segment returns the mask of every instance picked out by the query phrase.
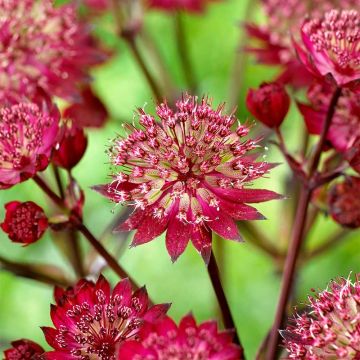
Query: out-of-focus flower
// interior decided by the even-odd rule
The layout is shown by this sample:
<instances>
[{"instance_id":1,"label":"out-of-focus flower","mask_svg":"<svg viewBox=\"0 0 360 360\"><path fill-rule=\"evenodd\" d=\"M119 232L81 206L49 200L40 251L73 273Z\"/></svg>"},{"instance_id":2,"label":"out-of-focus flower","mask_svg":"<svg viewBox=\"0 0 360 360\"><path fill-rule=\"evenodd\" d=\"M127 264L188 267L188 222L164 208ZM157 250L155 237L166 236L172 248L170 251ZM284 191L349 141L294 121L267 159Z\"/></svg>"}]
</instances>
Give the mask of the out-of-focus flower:
<instances>
[{"instance_id":1,"label":"out-of-focus flower","mask_svg":"<svg viewBox=\"0 0 360 360\"><path fill-rule=\"evenodd\" d=\"M59 123L60 115L56 107L52 104L45 100L38 104L26 102L10 106L7 106L0 109L0 189L8 188L14 185L34 176L36 172L44 170L48 165L50 160L50 156L59 139Z\"/></svg>"},{"instance_id":2,"label":"out-of-focus flower","mask_svg":"<svg viewBox=\"0 0 360 360\"><path fill-rule=\"evenodd\" d=\"M343 89L342 94L339 100L328 132L327 139L337 151L344 152L351 148L356 140L360 135L360 94L347 89ZM332 96L335 90L335 85L325 82L316 82L309 88L307 96L310 102L310 105L299 103L298 106L304 118L308 131L312 134L320 135L324 124Z\"/></svg>"},{"instance_id":3,"label":"out-of-focus flower","mask_svg":"<svg viewBox=\"0 0 360 360\"><path fill-rule=\"evenodd\" d=\"M52 162L56 165L66 169L70 170L79 163L83 156L86 150L87 146L87 138L85 134L83 129L79 127L71 121L67 123L64 135L58 146L53 153Z\"/></svg>"},{"instance_id":4,"label":"out-of-focus flower","mask_svg":"<svg viewBox=\"0 0 360 360\"><path fill-rule=\"evenodd\" d=\"M282 65L283 70L277 80L284 83L289 83L295 87L310 86L313 77L302 63L298 59L295 52L291 37L293 36L298 39L297 34L306 15L319 16L325 12L334 8L349 9L357 9L360 5L360 0L320 0L316 1L308 0L262 0L262 5L266 16L267 22L264 26L259 26L251 24L246 24L245 28L249 35L253 40L251 45L246 49L254 54L259 62L271 65Z\"/></svg>"},{"instance_id":5,"label":"out-of-focus flower","mask_svg":"<svg viewBox=\"0 0 360 360\"><path fill-rule=\"evenodd\" d=\"M110 6L110 1L112 0L84 0L84 4L90 8L91 8L98 11L106 11Z\"/></svg>"},{"instance_id":6,"label":"out-of-focus flower","mask_svg":"<svg viewBox=\"0 0 360 360\"><path fill-rule=\"evenodd\" d=\"M98 128L104 126L105 123L109 115L106 108L100 99L95 95L90 87L86 87L82 90L81 97L81 101L70 105L64 110L63 115L64 118L73 120L74 124L79 127L94 127Z\"/></svg>"},{"instance_id":7,"label":"out-of-focus flower","mask_svg":"<svg viewBox=\"0 0 360 360\"><path fill-rule=\"evenodd\" d=\"M213 0L147 0L148 3L150 7L162 9L167 11L182 10L188 11L191 12L199 12L203 11L205 7L210 1L215 1Z\"/></svg>"},{"instance_id":8,"label":"out-of-focus flower","mask_svg":"<svg viewBox=\"0 0 360 360\"><path fill-rule=\"evenodd\" d=\"M119 353L118 360L129 360L152 359L156 360L169 359L179 359L183 360L188 359L240 360L242 358L240 348L232 343L232 334L229 332L219 332L215 321L210 321L197 325L195 320L191 314L183 318L177 326L171 318L166 317L162 320L152 324L146 323L139 332L139 341L130 341L123 344L120 349Z\"/></svg>"},{"instance_id":9,"label":"out-of-focus flower","mask_svg":"<svg viewBox=\"0 0 360 360\"><path fill-rule=\"evenodd\" d=\"M18 100L20 95L32 98L38 87L43 88L47 93L71 100L80 97L77 88L79 84L89 80L88 70L91 65L97 64L102 61L104 57L102 53L96 49L85 25L79 22L77 18L75 5L71 4L55 7L52 0L0 0L0 11L2 15L0 21L0 98L13 101Z\"/></svg>"},{"instance_id":10,"label":"out-of-focus flower","mask_svg":"<svg viewBox=\"0 0 360 360\"><path fill-rule=\"evenodd\" d=\"M345 155L346 158L352 168L360 174L360 136L354 143L352 147L350 148L349 149Z\"/></svg>"},{"instance_id":11,"label":"out-of-focus flower","mask_svg":"<svg viewBox=\"0 0 360 360\"><path fill-rule=\"evenodd\" d=\"M276 83L264 83L257 89L250 89L247 95L246 101L247 107L254 117L270 128L276 128L281 125L289 109L290 103L290 99L283 85Z\"/></svg>"},{"instance_id":12,"label":"out-of-focus flower","mask_svg":"<svg viewBox=\"0 0 360 360\"><path fill-rule=\"evenodd\" d=\"M351 228L356 228L360 227L360 204L359 200L360 196L360 178L352 176L346 178L345 181L336 184L330 191L328 201L329 207L329 211L334 220L343 226Z\"/></svg>"},{"instance_id":13,"label":"out-of-focus flower","mask_svg":"<svg viewBox=\"0 0 360 360\"><path fill-rule=\"evenodd\" d=\"M0 226L4 232L8 234L9 238L14 242L20 243L27 245L39 240L48 227L48 220L42 208L30 201L22 203L17 201L13 201L5 204L6 213L4 221Z\"/></svg>"},{"instance_id":14,"label":"out-of-focus flower","mask_svg":"<svg viewBox=\"0 0 360 360\"><path fill-rule=\"evenodd\" d=\"M21 339L11 342L12 348L8 349L4 351L5 360L39 360L44 359L42 355L44 353L44 349L39 345L31 340L25 339Z\"/></svg>"},{"instance_id":15,"label":"out-of-focus flower","mask_svg":"<svg viewBox=\"0 0 360 360\"><path fill-rule=\"evenodd\" d=\"M125 203L134 207L135 211L130 217L118 230L130 230L137 229L132 245L136 246L150 241L166 231L166 245L173 262L183 253L190 239L195 247L207 262L211 253L212 231L227 239L240 240L240 236L234 220L254 220L264 218L261 214L246 203L256 203L281 198L275 192L259 189L248 189L254 180L267 174L274 164L256 160L259 154L252 151L259 147L257 140L244 140L250 129L240 124L236 132L230 129L237 120L233 114L223 115L224 103L214 110L206 97L199 102L196 97L186 95L176 103L176 111L172 111L165 102L159 105L156 112L162 122L157 122L154 117L139 109L141 130L126 124L127 130L132 133L126 138L115 139L110 154L115 173L111 184L96 186L95 189L116 203Z\"/></svg>"},{"instance_id":16,"label":"out-of-focus flower","mask_svg":"<svg viewBox=\"0 0 360 360\"><path fill-rule=\"evenodd\" d=\"M340 278L339 280L330 282L328 289L320 292L314 297L309 297L309 309L304 313L290 320L290 324L286 330L280 331L284 339L285 346L289 353L289 358L299 360L313 360L338 359L355 360L359 358L360 353L360 286L358 276L353 284L349 279Z\"/></svg>"},{"instance_id":17,"label":"out-of-focus flower","mask_svg":"<svg viewBox=\"0 0 360 360\"><path fill-rule=\"evenodd\" d=\"M295 46L300 59L310 72L320 78L331 76L338 86L350 85L355 81L360 80L360 14L355 10L331 10L320 16L312 16L303 23L301 30L301 38L303 47L296 43Z\"/></svg>"},{"instance_id":18,"label":"out-of-focus flower","mask_svg":"<svg viewBox=\"0 0 360 360\"><path fill-rule=\"evenodd\" d=\"M144 321L152 322L164 316L169 307L168 303L150 307L146 289L142 288L133 293L128 279L121 280L112 291L108 282L104 277L100 276L96 283L86 280L82 280L72 288L63 291L56 289L56 305L51 306L51 317L55 328L44 327L43 329L47 342L56 350L46 353L46 360L70 359L78 360L83 359L106 360L116 359L116 350L123 341L137 338L138 332Z\"/></svg>"}]
</instances>

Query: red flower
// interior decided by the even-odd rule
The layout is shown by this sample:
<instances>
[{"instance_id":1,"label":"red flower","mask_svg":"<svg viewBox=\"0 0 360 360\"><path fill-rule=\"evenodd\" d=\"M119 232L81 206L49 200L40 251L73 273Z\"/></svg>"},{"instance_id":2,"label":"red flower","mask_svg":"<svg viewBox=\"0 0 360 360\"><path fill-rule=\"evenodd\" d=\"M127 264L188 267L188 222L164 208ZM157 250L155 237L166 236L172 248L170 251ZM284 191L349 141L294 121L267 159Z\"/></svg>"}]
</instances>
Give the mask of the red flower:
<instances>
[{"instance_id":1,"label":"red flower","mask_svg":"<svg viewBox=\"0 0 360 360\"><path fill-rule=\"evenodd\" d=\"M351 176L346 178L345 181L337 184L331 189L328 200L329 208L330 213L334 220L343 226L351 228L356 228L360 227L360 178Z\"/></svg>"},{"instance_id":2,"label":"red flower","mask_svg":"<svg viewBox=\"0 0 360 360\"><path fill-rule=\"evenodd\" d=\"M336 150L340 152L344 152L351 148L356 140L360 135L360 94L345 88L338 102L336 109L330 128L328 132L327 139ZM325 82L315 82L309 89L308 96L311 105L306 105L301 103L297 104L304 118L308 131L312 134L321 134L326 117L331 98L335 90L335 85Z\"/></svg>"},{"instance_id":3,"label":"red flower","mask_svg":"<svg viewBox=\"0 0 360 360\"><path fill-rule=\"evenodd\" d=\"M25 339L22 339L11 342L12 348L8 349L4 351L5 360L39 360L43 359L43 356L44 350L41 346L34 342L30 340Z\"/></svg>"},{"instance_id":4,"label":"red flower","mask_svg":"<svg viewBox=\"0 0 360 360\"><path fill-rule=\"evenodd\" d=\"M276 128L281 125L289 109L290 103L290 99L283 85L276 83L262 83L260 87L256 90L252 89L249 90L246 100L247 107L254 117L270 128Z\"/></svg>"},{"instance_id":5,"label":"red flower","mask_svg":"<svg viewBox=\"0 0 360 360\"><path fill-rule=\"evenodd\" d=\"M200 12L204 10L205 6L208 2L212 1L214 0L147 0L148 3L150 7L162 9L167 11L182 10L188 11L191 12Z\"/></svg>"},{"instance_id":6,"label":"red flower","mask_svg":"<svg viewBox=\"0 0 360 360\"><path fill-rule=\"evenodd\" d=\"M6 212L4 221L0 226L4 232L8 234L9 238L14 242L20 243L27 245L39 240L48 227L48 220L42 208L30 201L22 203L17 201L7 203L5 206Z\"/></svg>"},{"instance_id":7,"label":"red flower","mask_svg":"<svg viewBox=\"0 0 360 360\"><path fill-rule=\"evenodd\" d=\"M349 85L355 81L360 79L360 14L355 10L332 10L327 12L322 16L313 16L306 20L303 25L301 31L303 48L295 42L296 49L300 59L310 72L319 78L323 78L330 75L334 79L338 86L342 86Z\"/></svg>"},{"instance_id":8,"label":"red flower","mask_svg":"<svg viewBox=\"0 0 360 360\"><path fill-rule=\"evenodd\" d=\"M65 133L59 145L56 149L53 154L52 160L55 165L62 167L70 171L82 158L86 150L87 146L87 138L85 134L83 129L76 126L73 122L69 122L66 128Z\"/></svg>"},{"instance_id":9,"label":"red flower","mask_svg":"<svg viewBox=\"0 0 360 360\"><path fill-rule=\"evenodd\" d=\"M0 11L2 15L0 22L0 68L1 76L0 94L2 99L17 99L21 96L25 95L32 98L38 86L50 94L71 100L80 96L77 89L78 84L89 81L88 68L93 65L103 61L103 54L94 48L87 28L78 20L76 7L72 4L55 7L52 0L9 0L0 2Z\"/></svg>"},{"instance_id":10,"label":"red flower","mask_svg":"<svg viewBox=\"0 0 360 360\"><path fill-rule=\"evenodd\" d=\"M353 284L349 279L342 278L337 281L330 282L328 289L321 292L314 297L309 297L309 309L304 314L296 316L286 330L280 332L283 337L286 349L288 350L290 359L303 360L344 359L358 359L360 355L360 285L358 277Z\"/></svg>"},{"instance_id":11,"label":"red flower","mask_svg":"<svg viewBox=\"0 0 360 360\"><path fill-rule=\"evenodd\" d=\"M96 283L85 280L81 280L75 287L62 291L58 289L55 292L56 305L51 305L51 317L55 328L44 327L43 330L47 341L54 350L45 354L47 360L82 360L86 359L115 360L117 348L123 341L136 338L143 321L151 322L163 316L169 308L168 304L155 305L150 308L146 289L142 288L133 293L128 278L118 282L112 293L108 282L102 275Z\"/></svg>"},{"instance_id":12,"label":"red flower","mask_svg":"<svg viewBox=\"0 0 360 360\"><path fill-rule=\"evenodd\" d=\"M139 341L130 341L123 344L120 349L119 353L118 360L141 360L150 359L154 360L177 359L185 360L186 359L227 360L241 360L241 350L236 345L232 343L232 335L228 332L219 332L215 321L210 321L197 325L192 315L188 315L181 320L178 327L171 318L166 317L162 320L152 324L146 323L139 332Z\"/></svg>"},{"instance_id":13,"label":"red flower","mask_svg":"<svg viewBox=\"0 0 360 360\"><path fill-rule=\"evenodd\" d=\"M6 107L0 108L0 189L7 188L26 180L36 174L36 172L44 170L48 166L50 159L50 155L58 140L59 132L59 120L60 116L56 107L44 100L42 104L28 103L22 103Z\"/></svg>"},{"instance_id":14,"label":"red flower","mask_svg":"<svg viewBox=\"0 0 360 360\"><path fill-rule=\"evenodd\" d=\"M135 207L133 215L117 230L130 230L137 229L132 245L136 246L150 241L166 231L166 245L173 262L183 253L190 239L207 262L211 252L211 230L225 238L240 241L240 236L234 220L250 220L263 219L262 215L254 208L246 204L278 199L280 196L272 191L246 188L250 183L268 173L274 164L254 161L259 155L252 152L259 147L256 140L243 140L250 130L245 126L239 125L237 132L231 130L231 126L237 121L233 115L222 115L223 105L214 110L206 97L198 103L197 98L186 95L183 99L177 102L175 111L171 110L165 102L157 107L157 115L161 119L160 123L140 109L140 123L144 130L127 125L128 130L132 133L125 139L121 138L115 139L111 154L111 161L116 166L113 181L109 184L94 187L102 194L117 203L126 203Z\"/></svg>"}]
</instances>

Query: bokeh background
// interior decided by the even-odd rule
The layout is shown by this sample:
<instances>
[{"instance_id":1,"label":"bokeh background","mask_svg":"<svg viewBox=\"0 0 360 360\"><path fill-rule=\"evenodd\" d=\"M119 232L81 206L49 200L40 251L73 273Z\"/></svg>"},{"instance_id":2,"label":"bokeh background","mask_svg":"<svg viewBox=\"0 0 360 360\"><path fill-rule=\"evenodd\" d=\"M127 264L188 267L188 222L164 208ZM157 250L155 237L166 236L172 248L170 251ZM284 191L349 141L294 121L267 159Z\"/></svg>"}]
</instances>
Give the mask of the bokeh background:
<instances>
[{"instance_id":1,"label":"bokeh background","mask_svg":"<svg viewBox=\"0 0 360 360\"><path fill-rule=\"evenodd\" d=\"M106 105L112 117L103 129L89 131L89 146L85 156L74 171L74 176L86 192L85 221L98 237L121 209L113 205L90 189L92 185L106 182L109 169L106 151L110 139L123 130L120 124L124 121L133 122L135 109L139 106L152 110L153 97L143 77L126 46L114 36L111 15L105 15L94 24L94 31L109 47L113 47L116 53L108 62L93 71L94 88ZM224 0L211 4L205 13L200 15L184 15L191 59L194 65L199 87L199 94L209 94L216 104L230 99L234 82L241 86L238 108L238 118L244 122L249 116L244 104L247 89L273 78L277 69L257 65L251 55L242 60L240 40L247 40L241 33L241 23L246 20L261 22L264 18L256 1L251 0L250 8L247 0ZM177 320L191 310L199 321L220 317L212 288L203 261L191 245L174 265L167 254L163 237L137 248L129 249L127 245L132 234L127 241L123 235L107 237L105 244L113 251L125 242L125 249L119 257L120 264L141 284L146 284L148 291L154 302L172 302L170 314ZM257 348L270 327L273 319L280 283L279 265L251 242L239 243L215 239L215 252L220 259L221 273L234 317L249 359L253 359ZM2 271L0 262L0 349L6 348L12 339L29 338L46 346L40 327L51 324L49 312L53 289L49 286L16 276L6 271ZM311 288L324 288L330 279L360 271L360 233L353 231L337 246L304 264L298 274L294 301L303 302ZM286 194L286 200L263 204L258 207L268 219L257 223L275 245L282 249L286 249L286 240L281 234L287 214L292 195L287 193L284 185L290 175L285 163L271 172L270 178L261 180L258 185ZM174 22L171 15L153 11L146 14L144 28L154 39L179 89L187 90L174 41ZM28 247L22 247L10 242L4 234L0 232L0 255L9 259L30 263L45 263L58 265L71 273L71 266L55 244L52 233L48 232L39 242ZM54 210L32 181L28 181L9 190L0 192L0 220L4 217L3 204L12 200L34 200L50 212ZM327 216L320 216L306 242L306 248L311 249L324 242L339 228ZM296 150L302 139L302 120L294 104L283 127L286 141L291 149ZM275 146L268 144L267 159L271 161L283 162L281 155ZM114 284L118 279L109 269L104 272ZM234 79L234 63L244 61ZM89 250L87 243L82 243L84 254ZM45 174L50 180L52 175L49 169ZM156 63L150 63L153 69Z\"/></svg>"}]
</instances>

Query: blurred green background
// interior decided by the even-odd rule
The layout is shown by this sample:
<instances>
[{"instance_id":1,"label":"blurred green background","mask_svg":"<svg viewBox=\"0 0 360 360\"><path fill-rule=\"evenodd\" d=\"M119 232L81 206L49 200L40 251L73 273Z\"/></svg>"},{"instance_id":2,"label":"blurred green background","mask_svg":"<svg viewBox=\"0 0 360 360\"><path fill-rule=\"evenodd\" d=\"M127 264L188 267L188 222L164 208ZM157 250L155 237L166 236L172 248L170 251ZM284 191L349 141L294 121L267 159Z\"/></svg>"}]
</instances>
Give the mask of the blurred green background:
<instances>
[{"instance_id":1,"label":"blurred green background","mask_svg":"<svg viewBox=\"0 0 360 360\"><path fill-rule=\"evenodd\" d=\"M153 97L144 78L124 43L118 41L112 33L111 16L104 16L94 29L108 45L116 48L117 54L106 64L93 71L94 87L107 106L112 117L104 129L89 131L89 147L84 158L75 170L74 175L86 192L85 221L96 235L101 234L106 225L114 219L114 213L122 210L89 189L91 185L106 182L109 168L105 151L110 139L121 130L121 121L132 122L135 108L147 104L147 110L152 107ZM166 252L164 241L162 237L155 241L123 252L119 260L125 269L141 284L146 284L148 291L154 302L172 302L170 314L177 320L191 310L199 321L219 317L214 294L202 259L190 246L174 265ZM280 281L279 274L272 259L249 242L241 244L222 240L221 273L230 303L248 358L253 360L257 348L271 325L277 300ZM190 47L189 51L199 84L199 94L209 94L216 103L229 100L229 86L234 62L239 53L240 23L246 18L247 0L226 0L212 4L204 15L185 15L186 31ZM49 308L52 299L52 287L33 281L17 277L5 271L0 271L0 348L8 347L10 341L19 338L30 338L46 346L39 326L50 325ZM311 288L324 288L331 278L359 271L360 254L359 249L360 241L359 232L353 232L339 245L304 266L298 276L296 294L298 301L304 301ZM173 19L170 15L152 11L145 18L144 31L149 32L159 47L169 69L180 89L186 90L175 44ZM71 272L70 265L57 249L48 232L39 242L26 248L11 243L4 234L0 232L0 254L9 259L32 263L53 263ZM263 204L258 207L268 219L258 224L274 244L283 246L277 232L283 225L287 202L291 201L291 194L286 194L284 183L288 176L287 166L283 164L274 170L269 179L263 179L258 185L284 193L288 196L288 200ZM241 93L238 108L239 119L244 122L249 116L244 105L246 90L274 77L276 70L255 64L253 57L248 57L239 72L242 79ZM32 181L28 181L9 190L0 192L0 220L4 215L2 204L12 200L33 200L51 212L48 201L37 189ZM338 228L331 220L320 216L307 241L307 247L312 248L325 241ZM284 125L285 138L291 149L296 149L301 140L301 118L293 106ZM269 145L267 160L282 162L281 155L274 146ZM254 21L261 21L262 15L259 6L252 4L251 17ZM112 250L124 237L111 237L105 244ZM114 284L118 279L110 270L105 273ZM53 176L49 168L46 173L49 179ZM83 243L84 251L88 251L88 245ZM220 245L215 242L215 253Z\"/></svg>"}]
</instances>

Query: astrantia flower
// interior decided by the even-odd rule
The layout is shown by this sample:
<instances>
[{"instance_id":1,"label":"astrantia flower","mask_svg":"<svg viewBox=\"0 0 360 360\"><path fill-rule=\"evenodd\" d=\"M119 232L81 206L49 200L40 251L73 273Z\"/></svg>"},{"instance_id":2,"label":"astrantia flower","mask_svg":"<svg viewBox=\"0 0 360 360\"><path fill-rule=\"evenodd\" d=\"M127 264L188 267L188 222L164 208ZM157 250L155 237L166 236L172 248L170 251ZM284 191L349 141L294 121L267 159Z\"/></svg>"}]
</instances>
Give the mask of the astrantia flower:
<instances>
[{"instance_id":1,"label":"astrantia flower","mask_svg":"<svg viewBox=\"0 0 360 360\"><path fill-rule=\"evenodd\" d=\"M360 94L345 88L342 92L341 96L337 104L335 112L330 128L328 132L327 139L337 151L344 152L351 148L356 140L360 135ZM307 97L312 105L298 104L300 110L304 117L305 122L310 133L320 135L326 118L332 95L336 87L332 84L324 82L315 82L309 89Z\"/></svg>"},{"instance_id":2,"label":"astrantia flower","mask_svg":"<svg viewBox=\"0 0 360 360\"><path fill-rule=\"evenodd\" d=\"M259 155L252 151L259 147L256 140L244 140L250 129L240 124L236 132L230 129L236 121L234 115L223 115L223 104L214 110L206 97L199 102L196 97L186 96L177 102L175 111L171 110L165 102L157 107L157 114L162 122L157 122L154 117L139 109L141 130L127 124L127 129L132 133L126 138L120 137L114 141L111 153L111 161L116 167L112 183L94 188L115 202L128 204L136 208L133 214L118 230L130 230L137 229L132 245L139 245L151 241L166 230L166 247L174 262L184 251L190 239L195 247L208 262L211 250L211 230L227 239L240 240L240 236L234 220L254 220L263 218L255 208L245 204L267 201L280 197L272 191L246 188L255 180L267 174L274 164L255 160Z\"/></svg>"},{"instance_id":3,"label":"astrantia flower","mask_svg":"<svg viewBox=\"0 0 360 360\"><path fill-rule=\"evenodd\" d=\"M151 8L152 7L157 8L169 11L180 10L184 10L192 12L198 12L203 10L206 4L213 0L147 0L147 2Z\"/></svg>"},{"instance_id":4,"label":"astrantia flower","mask_svg":"<svg viewBox=\"0 0 360 360\"><path fill-rule=\"evenodd\" d=\"M192 315L188 315L181 320L178 327L173 320L167 317L160 321L153 324L146 323L139 332L139 341L132 341L124 343L119 352L118 360L189 360L201 359L212 360L241 360L241 352L239 347L232 343L232 335L228 332L219 332L215 321L210 321L197 325L195 320Z\"/></svg>"},{"instance_id":5,"label":"astrantia flower","mask_svg":"<svg viewBox=\"0 0 360 360\"><path fill-rule=\"evenodd\" d=\"M0 189L7 188L26 180L36 174L36 172L44 170L49 164L51 152L57 143L59 135L59 120L60 116L56 107L44 100L41 104L29 103L22 103L10 106L4 107L0 109Z\"/></svg>"},{"instance_id":6,"label":"astrantia flower","mask_svg":"<svg viewBox=\"0 0 360 360\"><path fill-rule=\"evenodd\" d=\"M328 201L329 211L334 220L340 224L346 227L352 228L356 228L360 227L360 178L352 176L346 178L345 181L336 184L330 191Z\"/></svg>"},{"instance_id":7,"label":"astrantia flower","mask_svg":"<svg viewBox=\"0 0 360 360\"><path fill-rule=\"evenodd\" d=\"M93 46L92 41L85 26L78 21L74 4L60 6L55 8L52 0L0 0L0 85L0 95L2 99L18 99L19 95L25 95L31 98L38 87L42 88L51 95L56 95L70 100L79 95L77 88L79 82L88 81L88 67L102 60L102 55Z\"/></svg>"},{"instance_id":8,"label":"astrantia flower","mask_svg":"<svg viewBox=\"0 0 360 360\"><path fill-rule=\"evenodd\" d=\"M300 60L304 63L308 70L318 77L332 76L338 86L348 85L353 82L360 79L360 13L355 10L332 10L321 16L312 16L304 22L301 31L303 48L295 43Z\"/></svg>"},{"instance_id":9,"label":"astrantia flower","mask_svg":"<svg viewBox=\"0 0 360 360\"><path fill-rule=\"evenodd\" d=\"M72 288L65 291L56 290L56 305L51 306L51 317L55 328L44 327L43 329L47 342L56 350L46 353L46 360L58 360L62 359L71 360L115 360L117 349L122 342L127 340L136 339L138 332L144 321L152 322L162 317L169 308L168 304L155 305L150 308L146 289L142 288L132 293L130 282L126 279L119 282L111 292L109 284L105 278L101 276L96 283L82 280Z\"/></svg>"},{"instance_id":10,"label":"astrantia flower","mask_svg":"<svg viewBox=\"0 0 360 360\"><path fill-rule=\"evenodd\" d=\"M285 340L285 346L289 353L289 358L299 360L333 360L337 359L356 360L360 358L360 283L358 277L353 284L349 279L342 278L337 281L330 282L328 289L319 293L314 297L309 297L309 309L303 315L298 315L293 319L289 321L293 322L281 333Z\"/></svg>"},{"instance_id":11,"label":"astrantia flower","mask_svg":"<svg viewBox=\"0 0 360 360\"><path fill-rule=\"evenodd\" d=\"M25 339L22 339L11 342L12 348L8 349L4 351L5 360L40 360L45 358L41 355L44 353L44 349L36 343L30 340Z\"/></svg>"},{"instance_id":12,"label":"astrantia flower","mask_svg":"<svg viewBox=\"0 0 360 360\"><path fill-rule=\"evenodd\" d=\"M9 238L14 242L23 243L21 244L27 245L39 240L48 227L48 220L42 208L30 201L22 203L17 201L13 201L5 204L6 213L4 221L0 226L4 232L8 234Z\"/></svg>"}]
</instances>

